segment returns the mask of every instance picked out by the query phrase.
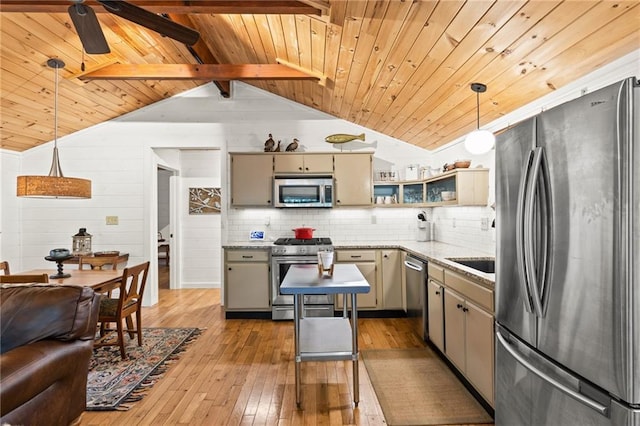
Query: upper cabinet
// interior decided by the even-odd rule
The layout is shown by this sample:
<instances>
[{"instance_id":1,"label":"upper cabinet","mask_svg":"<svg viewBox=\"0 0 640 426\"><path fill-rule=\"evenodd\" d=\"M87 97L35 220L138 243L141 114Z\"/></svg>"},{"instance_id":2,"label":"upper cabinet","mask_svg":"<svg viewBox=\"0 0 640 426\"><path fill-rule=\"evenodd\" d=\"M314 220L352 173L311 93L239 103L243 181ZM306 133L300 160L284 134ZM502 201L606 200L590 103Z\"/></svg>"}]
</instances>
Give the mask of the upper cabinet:
<instances>
[{"instance_id":1,"label":"upper cabinet","mask_svg":"<svg viewBox=\"0 0 640 426\"><path fill-rule=\"evenodd\" d=\"M335 206L371 206L373 202L373 187L372 154L335 154L334 159L335 199Z\"/></svg>"},{"instance_id":2,"label":"upper cabinet","mask_svg":"<svg viewBox=\"0 0 640 426\"><path fill-rule=\"evenodd\" d=\"M274 171L276 174L281 173L299 173L322 174L332 174L334 170L333 160L334 158L333 154L309 154L287 153L274 155Z\"/></svg>"},{"instance_id":3,"label":"upper cabinet","mask_svg":"<svg viewBox=\"0 0 640 426\"><path fill-rule=\"evenodd\" d=\"M272 198L273 188L273 154L235 154L231 156L231 204L236 207L263 206L269 207L273 205Z\"/></svg>"},{"instance_id":4,"label":"upper cabinet","mask_svg":"<svg viewBox=\"0 0 640 426\"><path fill-rule=\"evenodd\" d=\"M373 153L302 153L284 152L282 153L230 153L230 168L231 206L236 207L270 207L274 205L273 198L273 176L278 175L312 174L334 176L334 207L349 206L371 207L373 200Z\"/></svg>"},{"instance_id":5,"label":"upper cabinet","mask_svg":"<svg viewBox=\"0 0 640 426\"><path fill-rule=\"evenodd\" d=\"M489 180L489 170L478 168L456 169L431 178L425 181L426 201L427 206L461 205L468 206L480 206L487 205L488 200ZM443 192L448 192L449 198L453 197L453 199L448 199Z\"/></svg>"},{"instance_id":6,"label":"upper cabinet","mask_svg":"<svg viewBox=\"0 0 640 426\"><path fill-rule=\"evenodd\" d=\"M376 206L385 207L392 207L423 206L427 207L448 206L480 206L487 205L489 185L489 169L480 168L472 169L457 169L423 180L416 181L380 182L374 182L374 197Z\"/></svg>"}]
</instances>

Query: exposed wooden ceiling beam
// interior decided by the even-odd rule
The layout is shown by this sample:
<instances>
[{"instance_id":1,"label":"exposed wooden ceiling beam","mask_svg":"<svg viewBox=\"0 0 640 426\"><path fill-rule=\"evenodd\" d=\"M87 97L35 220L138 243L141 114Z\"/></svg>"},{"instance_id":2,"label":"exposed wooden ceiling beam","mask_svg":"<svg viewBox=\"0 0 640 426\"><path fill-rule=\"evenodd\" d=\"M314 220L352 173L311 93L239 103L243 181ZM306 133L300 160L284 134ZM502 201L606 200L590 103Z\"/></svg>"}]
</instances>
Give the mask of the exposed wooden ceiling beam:
<instances>
[{"instance_id":1,"label":"exposed wooden ceiling beam","mask_svg":"<svg viewBox=\"0 0 640 426\"><path fill-rule=\"evenodd\" d=\"M214 80L218 81L241 80L319 80L319 78L280 64L156 64L114 64L80 76L81 80Z\"/></svg>"},{"instance_id":2,"label":"exposed wooden ceiling beam","mask_svg":"<svg viewBox=\"0 0 640 426\"><path fill-rule=\"evenodd\" d=\"M282 0L245 0L239 1L235 0L200 0L196 1L130 0L129 2L152 12L157 13L196 14L198 13L213 14L291 14L322 15L322 9L314 6L312 2L306 1ZM0 12L45 13L65 13L72 2L68 0L1 0L0 5ZM98 13L107 12L96 0L85 0L85 5L95 6L94 11Z\"/></svg>"},{"instance_id":3,"label":"exposed wooden ceiling beam","mask_svg":"<svg viewBox=\"0 0 640 426\"><path fill-rule=\"evenodd\" d=\"M185 46L200 64L220 64L220 62L209 48L208 48L201 36L193 46ZM196 25L188 15L172 14L167 14L168 18L177 23L192 28L197 29ZM217 81L213 80L214 84L218 87L221 95L225 98L229 98L231 95L231 86L229 81Z\"/></svg>"}]
</instances>

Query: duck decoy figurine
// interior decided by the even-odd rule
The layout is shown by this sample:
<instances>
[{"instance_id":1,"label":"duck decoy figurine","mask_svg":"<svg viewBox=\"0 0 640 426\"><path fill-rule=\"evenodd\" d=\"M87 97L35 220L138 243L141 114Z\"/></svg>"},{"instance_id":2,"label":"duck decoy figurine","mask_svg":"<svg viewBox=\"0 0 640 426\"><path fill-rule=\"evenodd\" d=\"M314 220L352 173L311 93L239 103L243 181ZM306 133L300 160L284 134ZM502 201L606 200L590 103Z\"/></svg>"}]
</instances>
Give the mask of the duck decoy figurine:
<instances>
[{"instance_id":1,"label":"duck decoy figurine","mask_svg":"<svg viewBox=\"0 0 640 426\"><path fill-rule=\"evenodd\" d=\"M265 141L264 148L264 152L271 152L273 149L275 145L275 142L272 137L272 134L269 134L269 138Z\"/></svg>"},{"instance_id":2,"label":"duck decoy figurine","mask_svg":"<svg viewBox=\"0 0 640 426\"><path fill-rule=\"evenodd\" d=\"M286 147L286 151L289 152L295 151L298 147L299 146L298 141L299 143L298 139L294 138L292 143L291 143Z\"/></svg>"},{"instance_id":3,"label":"duck decoy figurine","mask_svg":"<svg viewBox=\"0 0 640 426\"><path fill-rule=\"evenodd\" d=\"M281 146L281 142L279 139L276 147L273 151L274 152L279 152L281 151L280 144Z\"/></svg>"}]
</instances>

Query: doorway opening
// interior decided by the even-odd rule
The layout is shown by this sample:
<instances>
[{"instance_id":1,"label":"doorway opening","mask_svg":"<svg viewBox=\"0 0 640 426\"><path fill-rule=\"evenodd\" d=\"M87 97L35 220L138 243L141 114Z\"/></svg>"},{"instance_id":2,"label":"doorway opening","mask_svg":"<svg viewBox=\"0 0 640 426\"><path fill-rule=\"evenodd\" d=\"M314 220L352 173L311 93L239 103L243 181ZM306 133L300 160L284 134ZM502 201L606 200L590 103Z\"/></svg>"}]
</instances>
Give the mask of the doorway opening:
<instances>
[{"instance_id":1,"label":"doorway opening","mask_svg":"<svg viewBox=\"0 0 640 426\"><path fill-rule=\"evenodd\" d=\"M158 268L158 289L169 289L171 286L170 274L171 256L171 242L173 235L172 230L171 209L171 190L170 183L171 177L175 175L173 170L157 167L157 212Z\"/></svg>"}]
</instances>

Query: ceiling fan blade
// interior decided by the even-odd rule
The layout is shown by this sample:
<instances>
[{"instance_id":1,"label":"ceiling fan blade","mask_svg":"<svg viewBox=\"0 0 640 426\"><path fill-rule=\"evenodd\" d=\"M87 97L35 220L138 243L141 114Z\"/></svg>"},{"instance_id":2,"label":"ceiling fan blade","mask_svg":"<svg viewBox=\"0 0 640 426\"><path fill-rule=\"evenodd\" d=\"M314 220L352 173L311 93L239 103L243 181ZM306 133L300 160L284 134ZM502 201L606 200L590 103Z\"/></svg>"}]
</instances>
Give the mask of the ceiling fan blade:
<instances>
[{"instance_id":1,"label":"ceiling fan blade","mask_svg":"<svg viewBox=\"0 0 640 426\"><path fill-rule=\"evenodd\" d=\"M111 52L101 28L95 13L92 8L79 3L71 5L68 9L68 12L74 25L86 53L91 54L104 54Z\"/></svg>"},{"instance_id":2,"label":"ceiling fan blade","mask_svg":"<svg viewBox=\"0 0 640 426\"><path fill-rule=\"evenodd\" d=\"M199 33L191 28L181 25L162 16L146 10L128 2L122 1L98 0L105 8L109 12L166 36L186 44L191 45L195 44L199 38Z\"/></svg>"}]
</instances>

